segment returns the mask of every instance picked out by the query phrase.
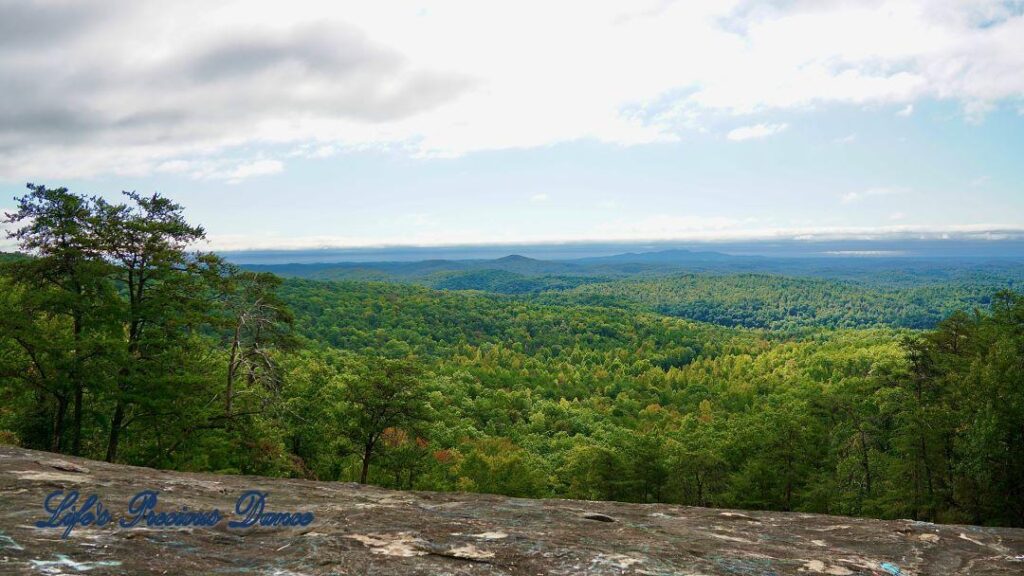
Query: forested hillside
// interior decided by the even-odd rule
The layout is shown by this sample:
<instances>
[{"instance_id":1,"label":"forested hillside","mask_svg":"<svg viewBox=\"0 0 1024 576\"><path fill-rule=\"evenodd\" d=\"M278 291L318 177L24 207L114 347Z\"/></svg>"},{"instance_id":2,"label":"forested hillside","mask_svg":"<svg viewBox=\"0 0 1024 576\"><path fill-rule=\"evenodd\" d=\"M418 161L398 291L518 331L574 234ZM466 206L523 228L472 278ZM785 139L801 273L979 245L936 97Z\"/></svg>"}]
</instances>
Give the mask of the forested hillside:
<instances>
[{"instance_id":1,"label":"forested hillside","mask_svg":"<svg viewBox=\"0 0 1024 576\"><path fill-rule=\"evenodd\" d=\"M970 467L990 480L1004 478L989 494L1016 495L1013 478L1023 478L1024 471L1004 449L1020 451L1024 443L1013 425L1024 413L1018 366L1004 358L992 367L990 355L1021 354L1024 304L1010 293L996 298L994 316L953 315L935 331L922 335L888 329L821 330L796 338L728 329L614 308L536 305L483 294L455 294L382 284L287 282L282 292L297 314L298 324L316 339L342 349L416 356L433 370L433 415L420 438L446 439L422 472L427 481L408 478L381 479L386 485L470 489L523 495L676 502L691 504L978 521L990 514L1019 514L1021 510L967 510L958 491L975 482L961 476ZM456 473L436 460L462 457ZM977 441L987 443L988 455L972 454ZM396 473L416 457L394 465Z\"/></svg>"},{"instance_id":2,"label":"forested hillside","mask_svg":"<svg viewBox=\"0 0 1024 576\"><path fill-rule=\"evenodd\" d=\"M988 307L995 290L1013 288L1015 281L984 276L960 278L946 283L891 287L848 281L757 275L718 276L714 275L682 275L648 280L610 282L578 287L563 295L567 300L588 304L635 306L660 313L728 326L740 326L784 331L808 326L841 327L889 326L911 328L932 328L954 311Z\"/></svg>"},{"instance_id":3,"label":"forested hillside","mask_svg":"<svg viewBox=\"0 0 1024 576\"><path fill-rule=\"evenodd\" d=\"M536 295L444 290L391 282L291 280L233 267L214 255L189 250L206 232L186 221L182 207L160 196L127 195L119 204L33 186L7 221L27 258L5 257L0 276L0 436L6 442L120 462L178 469L363 481L391 487L784 510L1024 526L1024 297L965 283L870 289L842 280L798 279L766 275L672 276L604 282Z\"/></svg>"},{"instance_id":4,"label":"forested hillside","mask_svg":"<svg viewBox=\"0 0 1024 576\"><path fill-rule=\"evenodd\" d=\"M471 290L522 297L526 301L560 304L584 304L647 311L733 327L763 328L775 331L800 330L809 327L857 327L886 326L921 329L932 328L955 311L987 307L996 291L1018 289L1024 282L1024 263L1010 259L969 261L949 259L895 261L890 258L779 259L731 257L719 254L672 251L650 255L636 254L558 262L511 257L492 260L248 266L255 271L270 271L292 277L325 280L355 280L405 283L444 290Z\"/></svg>"}]
</instances>

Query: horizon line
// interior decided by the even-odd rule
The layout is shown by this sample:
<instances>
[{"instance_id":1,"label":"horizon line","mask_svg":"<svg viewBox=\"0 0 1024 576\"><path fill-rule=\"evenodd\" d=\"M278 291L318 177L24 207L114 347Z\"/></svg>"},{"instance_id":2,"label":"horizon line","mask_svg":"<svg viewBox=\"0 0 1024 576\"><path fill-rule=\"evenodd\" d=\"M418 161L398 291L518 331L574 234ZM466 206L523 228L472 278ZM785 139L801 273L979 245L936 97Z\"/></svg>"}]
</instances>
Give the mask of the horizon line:
<instances>
[{"instance_id":1,"label":"horizon line","mask_svg":"<svg viewBox=\"0 0 1024 576\"><path fill-rule=\"evenodd\" d=\"M296 244L288 245L288 239L282 238L283 244L245 247L217 246L217 237L210 238L205 243L214 245L207 249L216 253L350 251L396 250L525 247L582 247L598 245L630 245L647 244L662 245L681 244L713 247L732 244L790 243L800 245L835 242L964 242L991 243L1024 241L1024 228L1002 226L971 229L937 228L926 230L877 230L821 232L800 231L744 235L690 236L637 238L566 238L509 240L398 242L336 243L317 237L308 239L309 244L302 244L303 238L295 238Z\"/></svg>"}]
</instances>

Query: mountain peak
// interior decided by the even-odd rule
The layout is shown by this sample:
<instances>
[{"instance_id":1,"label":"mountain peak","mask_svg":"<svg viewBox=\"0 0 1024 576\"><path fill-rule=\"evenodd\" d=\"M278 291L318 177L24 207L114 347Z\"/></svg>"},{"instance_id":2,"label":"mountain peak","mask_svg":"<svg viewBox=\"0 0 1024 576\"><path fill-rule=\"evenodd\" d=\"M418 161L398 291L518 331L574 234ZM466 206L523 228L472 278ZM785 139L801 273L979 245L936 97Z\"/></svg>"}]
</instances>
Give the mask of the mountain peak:
<instances>
[{"instance_id":1,"label":"mountain peak","mask_svg":"<svg viewBox=\"0 0 1024 576\"><path fill-rule=\"evenodd\" d=\"M522 262L536 262L539 260L516 254L512 254L496 259L495 262L507 263Z\"/></svg>"}]
</instances>

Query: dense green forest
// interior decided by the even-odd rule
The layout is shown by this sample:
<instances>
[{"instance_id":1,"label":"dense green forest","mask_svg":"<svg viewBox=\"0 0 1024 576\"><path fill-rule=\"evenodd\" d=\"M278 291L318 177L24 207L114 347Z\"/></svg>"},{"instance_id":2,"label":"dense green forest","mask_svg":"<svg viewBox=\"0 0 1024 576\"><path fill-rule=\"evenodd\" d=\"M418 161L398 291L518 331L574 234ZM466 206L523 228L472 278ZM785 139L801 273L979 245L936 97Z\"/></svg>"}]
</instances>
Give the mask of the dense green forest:
<instances>
[{"instance_id":1,"label":"dense green forest","mask_svg":"<svg viewBox=\"0 0 1024 576\"><path fill-rule=\"evenodd\" d=\"M989 306L993 294L1002 283L992 278L967 279L954 283L890 287L867 285L858 282L748 274L727 276L688 274L650 280L622 281L581 286L562 296L580 303L610 305L634 305L660 313L723 325L786 330L810 326L838 327L857 327L883 325L911 328L931 328L952 312ZM1007 289L1015 283L1011 280L1005 280Z\"/></svg>"},{"instance_id":2,"label":"dense green forest","mask_svg":"<svg viewBox=\"0 0 1024 576\"><path fill-rule=\"evenodd\" d=\"M742 273L662 274L637 277L550 270L530 262L533 272L433 269L446 284L394 281L293 279L230 265L214 255L189 250L206 232L186 221L182 207L163 197L127 194L121 204L33 185L6 219L24 256L7 255L0 263L0 440L35 448L156 467L370 482L388 487L802 511L1024 527L1024 298L1011 290L1017 269L915 281L896 276L874 281ZM522 279L537 283L530 289L500 289Z\"/></svg>"},{"instance_id":3,"label":"dense green forest","mask_svg":"<svg viewBox=\"0 0 1024 576\"><path fill-rule=\"evenodd\" d=\"M592 305L643 310L727 326L793 331L809 327L848 327L889 326L920 329L931 328L955 311L988 307L995 292L1019 288L1024 282L1024 267L1018 262L1002 260L906 260L851 258L841 259L777 259L732 257L721 254L671 250L648 255L634 254L569 261L541 261L514 255L494 260L329 264L260 265L246 268L298 278L398 282L445 290L473 290L517 296L531 302Z\"/></svg>"}]
</instances>

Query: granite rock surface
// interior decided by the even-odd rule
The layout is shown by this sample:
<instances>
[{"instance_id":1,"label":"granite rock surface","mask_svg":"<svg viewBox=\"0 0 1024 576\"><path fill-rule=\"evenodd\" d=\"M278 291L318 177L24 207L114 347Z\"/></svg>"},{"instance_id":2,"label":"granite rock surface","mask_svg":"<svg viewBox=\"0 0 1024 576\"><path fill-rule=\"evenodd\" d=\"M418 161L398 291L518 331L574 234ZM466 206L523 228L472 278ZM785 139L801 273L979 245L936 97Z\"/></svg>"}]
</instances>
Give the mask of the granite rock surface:
<instances>
[{"instance_id":1,"label":"granite rock surface","mask_svg":"<svg viewBox=\"0 0 1024 576\"><path fill-rule=\"evenodd\" d=\"M175 575L236 574L275 576L352 575L547 575L787 575L1024 575L1024 530L929 524L906 520L886 521L796 513L734 511L677 506L558 500L531 500L489 495L393 491L345 483L171 472L109 464L0 445L0 574L66 575L164 574ZM214 526L119 526L119 521L132 519L127 503L142 490L158 491L157 512L220 510L224 518ZM52 505L72 490L79 491L79 504L94 493L112 518L104 526L78 524L62 539L65 526L38 528L35 523L53 518L42 506L47 495L60 491ZM265 512L313 512L314 520L306 526L266 526L229 528L239 496L252 489L266 493Z\"/></svg>"}]
</instances>

